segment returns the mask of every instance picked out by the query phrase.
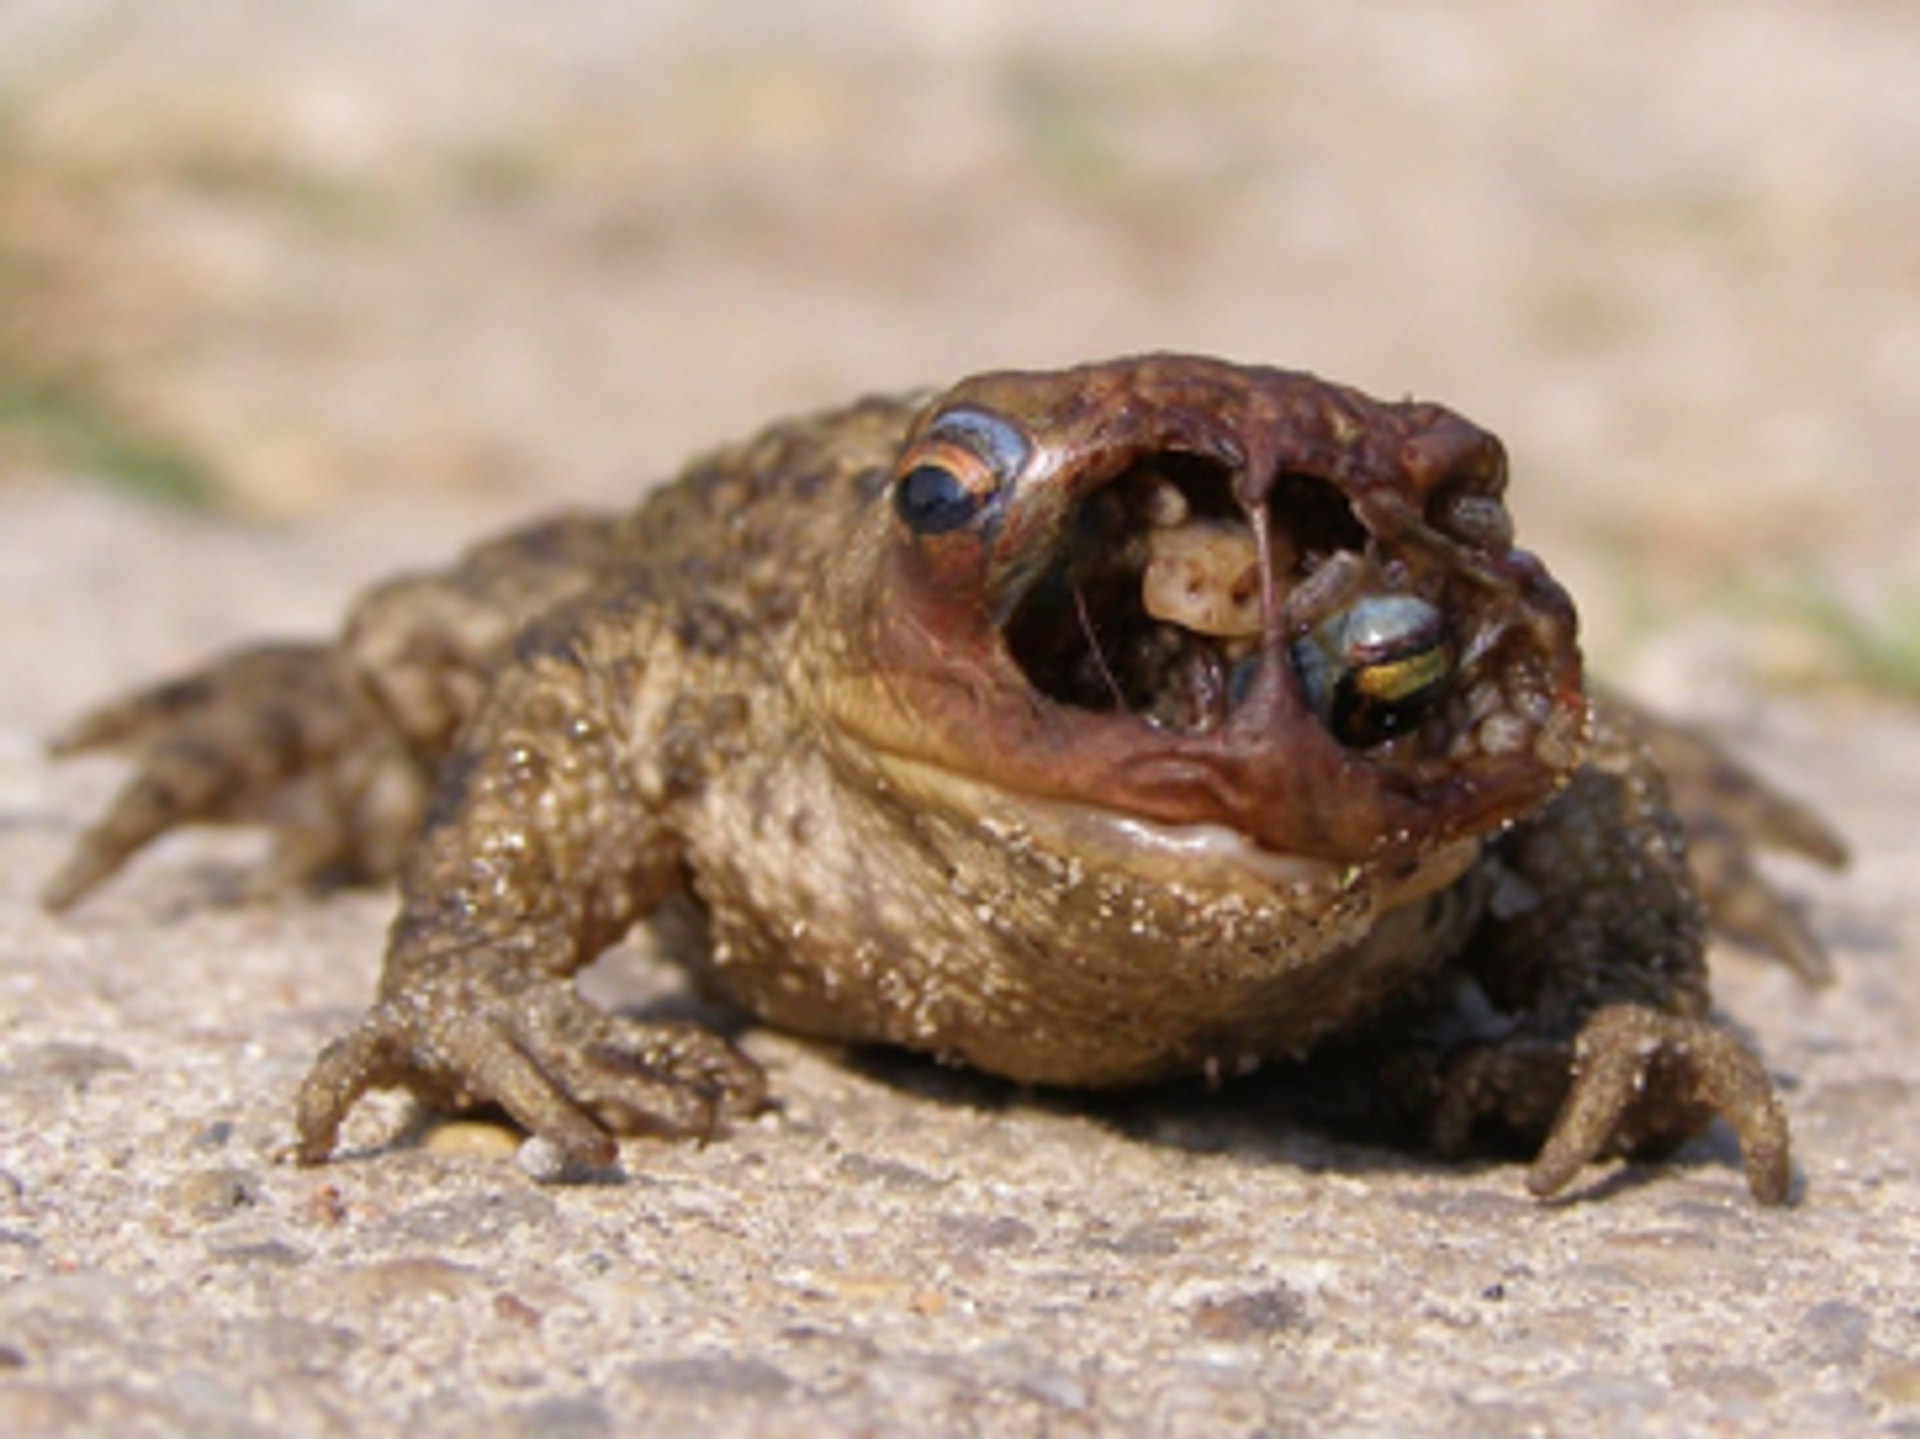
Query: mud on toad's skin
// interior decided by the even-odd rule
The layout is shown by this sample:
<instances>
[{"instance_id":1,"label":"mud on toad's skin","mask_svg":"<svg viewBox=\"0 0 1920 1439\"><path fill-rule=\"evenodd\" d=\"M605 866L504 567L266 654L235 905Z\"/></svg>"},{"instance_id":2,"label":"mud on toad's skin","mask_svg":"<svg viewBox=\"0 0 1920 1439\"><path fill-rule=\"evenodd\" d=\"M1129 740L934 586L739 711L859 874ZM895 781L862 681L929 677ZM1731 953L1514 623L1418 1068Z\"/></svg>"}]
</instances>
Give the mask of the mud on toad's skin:
<instances>
[{"instance_id":1,"label":"mud on toad's skin","mask_svg":"<svg viewBox=\"0 0 1920 1439\"><path fill-rule=\"evenodd\" d=\"M1661 1153L1719 1116L1738 1136L1753 1194L1777 1203L1790 1187L1788 1124L1761 1060L1708 1012L1705 915L1823 979L1820 948L1751 864L1765 843L1840 862L1832 834L1704 741L1583 686L1571 602L1538 560L1514 544L1498 440L1438 404L1385 404L1300 373L1156 355L1049 373L1000 373L782 424L702 460L627 514L563 516L479 547L447 570L397 579L361 599L334 641L258 646L85 715L55 748L127 752L135 774L46 892L56 909L74 903L158 834L189 822L261 822L277 836L273 879L399 877L401 903L376 1001L359 1027L324 1049L297 1098L298 1154L319 1162L366 1089L402 1085L436 1108L496 1103L545 1144L552 1172L611 1161L619 1134L705 1135L764 1100L759 1068L706 1030L604 1013L576 995L571 976L637 922L666 910L701 922L686 961L704 987L773 1024L839 1040L902 1045L1039 1085L1120 1086L1190 1073L1231 1074L1364 1032L1377 1051L1380 1095L1448 1153L1494 1136L1537 1145L1529 1186L1550 1195L1603 1155Z\"/></svg>"}]
</instances>

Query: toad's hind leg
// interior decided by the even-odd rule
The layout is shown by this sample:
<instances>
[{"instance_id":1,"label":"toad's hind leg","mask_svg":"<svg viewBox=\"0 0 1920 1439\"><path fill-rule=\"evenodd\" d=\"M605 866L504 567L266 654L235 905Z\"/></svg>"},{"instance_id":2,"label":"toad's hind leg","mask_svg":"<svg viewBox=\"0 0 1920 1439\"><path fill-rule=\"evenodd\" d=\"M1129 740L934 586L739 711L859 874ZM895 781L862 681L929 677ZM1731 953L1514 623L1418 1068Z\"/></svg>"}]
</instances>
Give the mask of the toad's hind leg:
<instances>
[{"instance_id":1,"label":"toad's hind leg","mask_svg":"<svg viewBox=\"0 0 1920 1439\"><path fill-rule=\"evenodd\" d=\"M1833 973L1825 949L1795 906L1762 872L1756 858L1764 849L1790 853L1836 869L1849 859L1845 843L1818 815L1741 764L1714 739L1693 728L1643 712L1635 712L1642 736L1664 775L1686 834L1690 864L1714 928L1737 941L1776 956L1809 984L1829 983Z\"/></svg>"},{"instance_id":2,"label":"toad's hind leg","mask_svg":"<svg viewBox=\"0 0 1920 1439\"><path fill-rule=\"evenodd\" d=\"M105 815L84 832L67 862L43 890L43 902L54 910L68 908L113 874L156 836L188 823L265 822L276 832L275 875L290 880L329 872L356 879L390 873L417 820L423 796L418 770L387 727L356 692L338 651L327 645L282 644L243 649L186 679L153 687L90 712L53 741L57 757L110 749L132 754L137 768Z\"/></svg>"},{"instance_id":3,"label":"toad's hind leg","mask_svg":"<svg viewBox=\"0 0 1920 1439\"><path fill-rule=\"evenodd\" d=\"M263 824L274 832L277 854L263 888L310 879L377 880L392 876L420 820L431 775L513 639L533 618L618 571L626 540L612 517L570 516L484 543L445 571L406 576L375 589L354 607L337 642L261 644L227 655L186 677L136 692L85 714L52 742L56 757L111 750L131 757L136 770L105 816L84 833L67 863L42 892L44 904L59 910L77 903L158 836L188 824Z\"/></svg>"}]
</instances>

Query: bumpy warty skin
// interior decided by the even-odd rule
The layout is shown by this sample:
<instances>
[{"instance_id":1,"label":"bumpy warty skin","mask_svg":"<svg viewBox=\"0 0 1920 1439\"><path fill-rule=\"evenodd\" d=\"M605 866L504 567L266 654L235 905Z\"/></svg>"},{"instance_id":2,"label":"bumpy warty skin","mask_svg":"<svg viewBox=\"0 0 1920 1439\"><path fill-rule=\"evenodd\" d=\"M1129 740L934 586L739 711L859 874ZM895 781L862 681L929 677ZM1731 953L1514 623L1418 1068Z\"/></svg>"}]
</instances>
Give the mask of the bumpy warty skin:
<instances>
[{"instance_id":1,"label":"bumpy warty skin","mask_svg":"<svg viewBox=\"0 0 1920 1439\"><path fill-rule=\"evenodd\" d=\"M1719 1115L1737 1131L1756 1196L1782 1200L1790 1180L1786 1119L1762 1065L1710 1016L1700 901L1654 749L1691 774L1716 909L1811 973L1819 948L1750 866L1752 843L1782 842L1830 862L1842 851L1818 823L1706 746L1583 689L1570 602L1536 559L1513 544L1499 442L1439 405L1387 405L1294 372L1159 355L1051 373L1004 373L784 424L704 459L625 516L567 516L480 547L447 571L395 580L359 602L336 643L258 647L86 715L58 745L131 752L136 775L47 893L70 905L166 828L202 820L274 825L283 876L399 877L402 897L377 1002L361 1026L323 1052L296 1105L300 1154L319 1161L365 1089L400 1084L438 1107L499 1103L567 1165L607 1163L620 1133L704 1133L763 1102L762 1076L744 1052L701 1030L604 1014L577 997L570 977L640 920L670 914L701 984L770 1022L819 1037L903 1045L1035 1084L1111 1087L1199 1072L1217 1078L1363 1032L1378 1039L1382 1094L1449 1152L1496 1131L1542 1142L1529 1183L1549 1194L1600 1155L1663 1151ZM1392 1021L1468 991L1498 1018L1475 1031Z\"/></svg>"}]
</instances>

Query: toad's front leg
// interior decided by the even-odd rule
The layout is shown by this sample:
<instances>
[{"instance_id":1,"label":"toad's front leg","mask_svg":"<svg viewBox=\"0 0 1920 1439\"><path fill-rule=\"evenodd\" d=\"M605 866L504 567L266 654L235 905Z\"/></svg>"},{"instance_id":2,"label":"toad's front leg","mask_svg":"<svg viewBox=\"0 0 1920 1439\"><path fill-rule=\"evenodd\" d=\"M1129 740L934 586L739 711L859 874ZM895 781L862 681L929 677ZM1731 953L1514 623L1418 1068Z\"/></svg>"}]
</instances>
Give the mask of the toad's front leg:
<instances>
[{"instance_id":1,"label":"toad's front leg","mask_svg":"<svg viewBox=\"0 0 1920 1439\"><path fill-rule=\"evenodd\" d=\"M325 1048L297 1096L297 1157L308 1163L326 1159L350 1107L370 1088L402 1086L436 1109L494 1103L556 1151L564 1166L600 1166L612 1161L615 1134L706 1135L725 1117L758 1108L765 1088L759 1067L728 1043L701 1028L628 1019L599 1010L576 993L572 977L680 883L680 851L640 739L646 726L648 673L676 663L672 639L637 617L571 627L562 615L502 673L448 763L425 827L402 873L402 910L394 924L378 1001L354 1032Z\"/></svg>"},{"instance_id":2,"label":"toad's front leg","mask_svg":"<svg viewBox=\"0 0 1920 1439\"><path fill-rule=\"evenodd\" d=\"M1495 882L1488 915L1460 962L1511 1026L1506 1033L1458 1048L1429 1073L1426 1101L1431 1135L1442 1150L1462 1149L1475 1128L1491 1125L1543 1141L1528 1183L1541 1196L1561 1191L1589 1161L1609 1155L1660 1154L1701 1131L1715 1116L1726 1121L1739 1139L1751 1192L1764 1203L1783 1202L1791 1179L1786 1116L1765 1067L1746 1042L1711 1016L1704 952L1705 922L1665 786L1631 719L1600 704L1595 707L1592 758L1548 810L1499 841L1489 855Z\"/></svg>"}]
</instances>

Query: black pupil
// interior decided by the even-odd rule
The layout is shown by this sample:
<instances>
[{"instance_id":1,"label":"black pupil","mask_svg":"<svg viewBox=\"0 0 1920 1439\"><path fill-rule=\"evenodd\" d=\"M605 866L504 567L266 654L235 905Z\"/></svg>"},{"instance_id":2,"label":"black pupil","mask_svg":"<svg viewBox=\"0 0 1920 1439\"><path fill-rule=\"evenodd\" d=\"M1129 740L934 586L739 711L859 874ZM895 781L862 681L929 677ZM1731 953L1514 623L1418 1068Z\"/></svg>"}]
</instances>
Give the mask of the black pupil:
<instances>
[{"instance_id":1,"label":"black pupil","mask_svg":"<svg viewBox=\"0 0 1920 1439\"><path fill-rule=\"evenodd\" d=\"M952 471L934 464L922 464L909 471L895 486L894 506L905 523L917 533L925 535L945 533L963 527L973 519L981 504L981 498L968 488Z\"/></svg>"},{"instance_id":2,"label":"black pupil","mask_svg":"<svg viewBox=\"0 0 1920 1439\"><path fill-rule=\"evenodd\" d=\"M1377 744L1411 727L1420 714L1426 695L1418 694L1401 701L1389 702L1365 696L1343 678L1335 687L1330 722L1335 735L1344 744L1367 747Z\"/></svg>"},{"instance_id":3,"label":"black pupil","mask_svg":"<svg viewBox=\"0 0 1920 1439\"><path fill-rule=\"evenodd\" d=\"M1367 695L1354 683L1350 675L1339 678L1334 685L1328 719L1335 735L1343 744L1360 747L1371 747L1412 728L1422 719L1430 702L1443 686L1431 684L1391 700Z\"/></svg>"}]
</instances>

